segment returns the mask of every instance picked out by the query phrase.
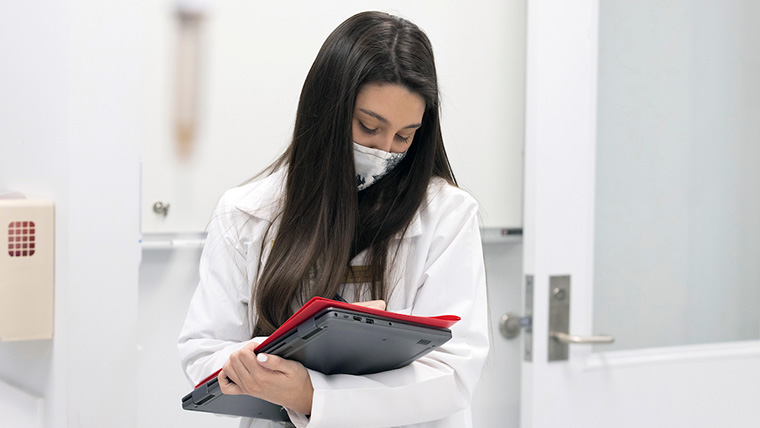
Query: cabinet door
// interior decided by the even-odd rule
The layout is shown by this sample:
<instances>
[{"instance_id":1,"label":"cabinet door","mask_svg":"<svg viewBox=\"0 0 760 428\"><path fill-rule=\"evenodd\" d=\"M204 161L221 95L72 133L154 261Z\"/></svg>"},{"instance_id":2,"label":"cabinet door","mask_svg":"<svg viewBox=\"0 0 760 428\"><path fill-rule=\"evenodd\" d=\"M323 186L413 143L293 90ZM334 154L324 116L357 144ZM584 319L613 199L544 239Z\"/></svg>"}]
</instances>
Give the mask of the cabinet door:
<instances>
[{"instance_id":1,"label":"cabinet door","mask_svg":"<svg viewBox=\"0 0 760 428\"><path fill-rule=\"evenodd\" d=\"M149 66L144 74L146 139L142 143L142 230L146 233L200 232L205 229L216 201L226 189L237 186L260 171L284 151L291 137L300 90L309 68L326 36L342 21L367 7L348 1L326 7L321 3L302 0L290 2L254 2L239 0L217 2L196 21L180 20L173 1L151 2L147 16L145 52ZM454 171L462 187L473 194L480 204L483 227L518 228L522 226L522 149L523 145L525 2L430 0L415 2L388 0L372 6L410 19L426 31L434 47L441 92L444 139ZM187 138L187 128L177 124L177 117L186 107L186 99L197 99L196 123L190 141L178 141L178 133ZM197 67L197 73L188 73L187 67Z\"/></svg>"}]
</instances>

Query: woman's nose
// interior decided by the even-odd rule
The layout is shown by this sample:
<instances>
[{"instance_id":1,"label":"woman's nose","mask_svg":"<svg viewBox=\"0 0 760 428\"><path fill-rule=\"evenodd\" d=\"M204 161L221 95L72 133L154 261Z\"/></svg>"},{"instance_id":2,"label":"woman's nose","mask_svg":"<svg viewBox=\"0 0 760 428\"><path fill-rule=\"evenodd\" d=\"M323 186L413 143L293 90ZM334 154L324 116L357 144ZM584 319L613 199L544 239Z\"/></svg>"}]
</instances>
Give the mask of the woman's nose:
<instances>
[{"instance_id":1,"label":"woman's nose","mask_svg":"<svg viewBox=\"0 0 760 428\"><path fill-rule=\"evenodd\" d=\"M381 136L377 136L377 138L373 139L370 146L372 148L388 152L391 152L393 141L393 136L387 137Z\"/></svg>"}]
</instances>

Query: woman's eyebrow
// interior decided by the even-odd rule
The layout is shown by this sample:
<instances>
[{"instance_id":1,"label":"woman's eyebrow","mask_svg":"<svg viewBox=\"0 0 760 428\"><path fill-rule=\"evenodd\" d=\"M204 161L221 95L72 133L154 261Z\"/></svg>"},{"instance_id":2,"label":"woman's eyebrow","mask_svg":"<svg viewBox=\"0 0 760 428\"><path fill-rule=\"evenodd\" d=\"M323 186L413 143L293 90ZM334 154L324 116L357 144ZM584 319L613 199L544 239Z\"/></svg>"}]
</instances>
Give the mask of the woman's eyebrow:
<instances>
[{"instance_id":1,"label":"woman's eyebrow","mask_svg":"<svg viewBox=\"0 0 760 428\"><path fill-rule=\"evenodd\" d=\"M379 120L380 121L385 124L389 124L389 121L385 118L379 114L372 111L360 108L359 109L360 111ZM422 123L416 123L418 124L413 124L405 127L402 129L415 129L420 127Z\"/></svg>"}]
</instances>

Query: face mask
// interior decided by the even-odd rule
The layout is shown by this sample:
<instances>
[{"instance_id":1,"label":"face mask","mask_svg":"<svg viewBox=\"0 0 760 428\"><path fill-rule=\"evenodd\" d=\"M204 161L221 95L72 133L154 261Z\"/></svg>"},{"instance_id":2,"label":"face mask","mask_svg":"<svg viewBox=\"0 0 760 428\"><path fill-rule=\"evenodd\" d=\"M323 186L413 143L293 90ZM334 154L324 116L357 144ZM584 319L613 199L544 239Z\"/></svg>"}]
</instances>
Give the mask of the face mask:
<instances>
[{"instance_id":1,"label":"face mask","mask_svg":"<svg viewBox=\"0 0 760 428\"><path fill-rule=\"evenodd\" d=\"M407 152L397 153L391 153L376 149L366 147L354 142L354 150L355 168L357 176L357 180L358 190L364 190L393 169L405 156Z\"/></svg>"}]
</instances>

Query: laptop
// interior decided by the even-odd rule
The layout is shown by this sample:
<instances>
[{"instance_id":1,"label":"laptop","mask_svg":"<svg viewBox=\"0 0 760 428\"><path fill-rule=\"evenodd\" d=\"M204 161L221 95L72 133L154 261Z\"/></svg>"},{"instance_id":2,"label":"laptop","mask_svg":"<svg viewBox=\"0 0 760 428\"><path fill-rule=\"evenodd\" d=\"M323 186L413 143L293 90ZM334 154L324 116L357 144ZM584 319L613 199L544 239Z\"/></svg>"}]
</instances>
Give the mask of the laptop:
<instances>
[{"instance_id":1,"label":"laptop","mask_svg":"<svg viewBox=\"0 0 760 428\"><path fill-rule=\"evenodd\" d=\"M301 362L305 367L327 374L342 374L365 375L400 368L427 354L451 339L450 327L460 319L456 316L420 317L384 311L323 298L315 297L310 300L268 338L254 350ZM217 377L219 370L204 380L182 399L183 409L188 410L284 421L288 421L287 413L281 406L246 395L226 395L221 392Z\"/></svg>"}]
</instances>

